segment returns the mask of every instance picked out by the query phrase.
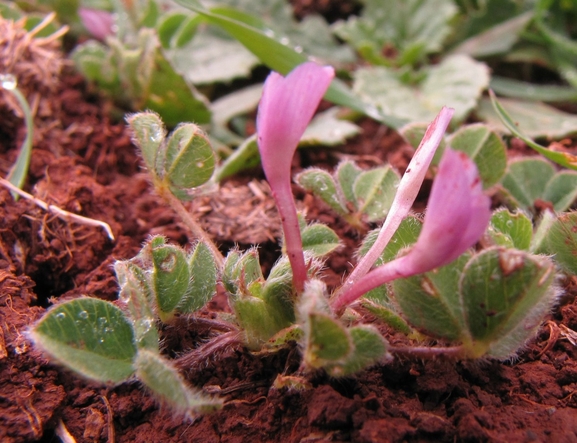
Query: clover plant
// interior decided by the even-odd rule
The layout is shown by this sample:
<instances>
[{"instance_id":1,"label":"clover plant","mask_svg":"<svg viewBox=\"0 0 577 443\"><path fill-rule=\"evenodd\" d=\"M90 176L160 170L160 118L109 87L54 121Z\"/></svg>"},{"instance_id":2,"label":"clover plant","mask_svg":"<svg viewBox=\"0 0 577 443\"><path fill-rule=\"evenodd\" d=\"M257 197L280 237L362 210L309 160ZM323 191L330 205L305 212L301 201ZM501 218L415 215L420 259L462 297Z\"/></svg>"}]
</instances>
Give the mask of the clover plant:
<instances>
[{"instance_id":1,"label":"clover plant","mask_svg":"<svg viewBox=\"0 0 577 443\"><path fill-rule=\"evenodd\" d=\"M498 181L502 173L482 176L478 151L499 152L499 142L486 127L473 127L468 134L457 133L448 140L439 161L423 220L409 213L454 111L444 107L427 129L411 161L401 178L390 166L363 171L351 162L341 163L332 175L315 168L301 172L296 181L314 192L334 210L355 225L384 220L382 227L367 233L358 251L358 263L340 288L330 293L321 276L326 256L341 246L338 236L327 226L308 222L297 213L290 185L291 161L296 148L322 97L334 82L334 69L307 61L284 77L275 71L266 79L257 117L257 141L264 170L278 208L283 231L282 254L267 276L263 275L257 248L229 250L224 256L181 203L210 188L216 160L205 134L193 123L181 124L168 136L161 118L151 112L134 114L126 118L156 191L182 216L196 241L187 249L169 243L160 235L150 238L136 257L114 264L121 292L116 303L85 297L53 306L30 333L38 346L67 367L88 378L113 384L136 377L160 399L183 412L194 414L217 408L221 402L189 388L174 364L162 352L159 327L178 316L193 315L221 288L227 295L232 314L213 319L216 331L225 331L195 351L196 355L207 355L235 341L256 352L270 352L296 341L302 354L302 365L295 379L277 380L279 385L307 387L306 376L311 371L323 370L335 377L349 375L403 352L426 357L443 354L462 359L493 358L504 360L513 358L532 337L557 299L556 266L550 255L562 246L560 263L567 272L575 272L574 214L554 215L545 212L535 233L529 215L501 208L493 213L486 189ZM411 338L436 338L438 346L391 346L374 325L365 323L363 307Z\"/></svg>"}]
</instances>

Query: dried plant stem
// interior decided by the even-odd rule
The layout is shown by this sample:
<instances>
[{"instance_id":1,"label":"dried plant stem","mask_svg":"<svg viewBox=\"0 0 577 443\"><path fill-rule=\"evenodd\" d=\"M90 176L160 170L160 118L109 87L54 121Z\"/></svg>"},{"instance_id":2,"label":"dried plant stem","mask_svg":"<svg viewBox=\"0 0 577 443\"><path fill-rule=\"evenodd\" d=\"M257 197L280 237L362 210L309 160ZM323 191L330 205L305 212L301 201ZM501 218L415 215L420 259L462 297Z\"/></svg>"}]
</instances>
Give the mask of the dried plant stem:
<instances>
[{"instance_id":1,"label":"dried plant stem","mask_svg":"<svg viewBox=\"0 0 577 443\"><path fill-rule=\"evenodd\" d=\"M115 239L110 226L105 222L74 214L64 210L56 206L47 203L18 188L7 180L0 177L0 183L11 191L31 201L46 211L54 214L63 220L76 222L80 224L91 226L100 227L106 232L110 240L114 241Z\"/></svg>"},{"instance_id":2,"label":"dried plant stem","mask_svg":"<svg viewBox=\"0 0 577 443\"><path fill-rule=\"evenodd\" d=\"M224 263L224 257L216 245L185 207L180 200L171 193L170 190L160 186L155 186L160 195L173 209L191 232L194 237L202 241L210 248L218 267L221 268Z\"/></svg>"}]
</instances>

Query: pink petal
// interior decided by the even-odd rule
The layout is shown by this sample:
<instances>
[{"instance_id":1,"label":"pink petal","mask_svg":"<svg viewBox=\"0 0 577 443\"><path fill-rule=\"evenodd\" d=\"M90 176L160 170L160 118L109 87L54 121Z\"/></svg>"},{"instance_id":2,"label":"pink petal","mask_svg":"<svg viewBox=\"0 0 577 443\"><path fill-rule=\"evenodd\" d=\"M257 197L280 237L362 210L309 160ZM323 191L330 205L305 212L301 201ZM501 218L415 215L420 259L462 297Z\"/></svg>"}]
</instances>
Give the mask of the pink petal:
<instances>
[{"instance_id":1,"label":"pink petal","mask_svg":"<svg viewBox=\"0 0 577 443\"><path fill-rule=\"evenodd\" d=\"M78 11L82 24L91 35L100 40L104 40L108 36L113 34L113 15L109 12L101 10L88 8L80 7Z\"/></svg>"},{"instance_id":2,"label":"pink petal","mask_svg":"<svg viewBox=\"0 0 577 443\"><path fill-rule=\"evenodd\" d=\"M313 116L334 75L333 67L323 67L311 62L307 62L297 67L285 77L275 72L271 73L265 83L261 100L259 105L257 119L257 128L259 149L261 153L263 168L270 183L275 182L280 175L285 181L290 172L291 161L300 139Z\"/></svg>"},{"instance_id":3,"label":"pink petal","mask_svg":"<svg viewBox=\"0 0 577 443\"><path fill-rule=\"evenodd\" d=\"M257 125L258 143L264 172L270 185L282 221L286 250L293 273L293 283L297 292L302 292L307 275L297 214L291 187L291 162L299 141L330 84L334 76L334 70L330 67L322 67L314 63L306 63L296 67L286 78L275 72L270 74L265 83L257 115Z\"/></svg>"},{"instance_id":4,"label":"pink petal","mask_svg":"<svg viewBox=\"0 0 577 443\"><path fill-rule=\"evenodd\" d=\"M442 266L451 262L476 243L485 231L491 216L490 205L490 198L483 193L482 184L475 164L464 153L446 149L440 164L438 173L432 188L421 234L409 254L415 267L415 273L422 273L434 268Z\"/></svg>"},{"instance_id":5,"label":"pink petal","mask_svg":"<svg viewBox=\"0 0 577 443\"><path fill-rule=\"evenodd\" d=\"M367 273L380 256L402 221L408 214L415 200L433 158L449 124L454 112L451 108L443 107L433 122L429 125L421 142L409 164L400 182L388 215L379 232L377 239L373 245L357 264L343 285L335 295L336 298L355 285L355 283Z\"/></svg>"},{"instance_id":6,"label":"pink petal","mask_svg":"<svg viewBox=\"0 0 577 443\"><path fill-rule=\"evenodd\" d=\"M439 170L431 191L422 231L416 243L407 254L374 269L358 280L356 284L333 301L332 307L337 311L350 304L367 292L381 285L396 279L423 273L450 263L476 243L485 231L491 216L489 197L484 194L476 165L462 152L457 152L447 148L440 163Z\"/></svg>"}]
</instances>

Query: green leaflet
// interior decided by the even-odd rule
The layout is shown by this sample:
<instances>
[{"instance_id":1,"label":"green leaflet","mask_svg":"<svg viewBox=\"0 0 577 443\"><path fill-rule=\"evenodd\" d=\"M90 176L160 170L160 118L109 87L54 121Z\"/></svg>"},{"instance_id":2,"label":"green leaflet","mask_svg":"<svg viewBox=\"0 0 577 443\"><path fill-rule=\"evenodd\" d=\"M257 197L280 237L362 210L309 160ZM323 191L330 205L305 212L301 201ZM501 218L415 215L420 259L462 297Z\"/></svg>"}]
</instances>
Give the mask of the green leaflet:
<instances>
[{"instance_id":1,"label":"green leaflet","mask_svg":"<svg viewBox=\"0 0 577 443\"><path fill-rule=\"evenodd\" d=\"M554 264L546 257L533 255L513 249L493 248L481 252L471 259L465 268L460 284L461 303L464 309L467 332L471 341L466 347L468 356L475 358L485 355L500 359L509 358L533 336L541 323L545 314L550 311L556 299L556 292L553 283L555 276Z\"/></svg>"},{"instance_id":2,"label":"green leaflet","mask_svg":"<svg viewBox=\"0 0 577 443\"><path fill-rule=\"evenodd\" d=\"M37 345L55 359L81 375L96 381L117 383L127 380L134 372L133 363L137 350L132 326L121 310L109 302L92 298L80 298L54 306L33 328L32 337Z\"/></svg>"}]
</instances>

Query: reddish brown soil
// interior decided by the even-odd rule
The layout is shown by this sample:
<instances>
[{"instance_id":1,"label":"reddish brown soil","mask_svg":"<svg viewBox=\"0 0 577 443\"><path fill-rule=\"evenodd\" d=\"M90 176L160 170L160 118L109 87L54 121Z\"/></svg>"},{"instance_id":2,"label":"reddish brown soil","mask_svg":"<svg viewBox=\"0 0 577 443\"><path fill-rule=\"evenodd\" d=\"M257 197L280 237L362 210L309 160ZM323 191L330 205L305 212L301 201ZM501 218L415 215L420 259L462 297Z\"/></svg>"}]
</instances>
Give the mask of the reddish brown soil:
<instances>
[{"instance_id":1,"label":"reddish brown soil","mask_svg":"<svg viewBox=\"0 0 577 443\"><path fill-rule=\"evenodd\" d=\"M163 234L176 243L187 244L189 235L174 215L150 190L124 125L106 117L103 104L87 93L81 78L67 73L52 103L53 115L39 122L27 191L65 209L110 223L117 240L111 243L101 230L63 221L22 199L15 203L8 192L0 188L0 442L58 441L54 431L61 420L77 442L317 442L340 441L367 442L533 442L577 442L577 348L564 336L564 327L577 330L576 281L564 281L565 295L536 340L513 363L444 361L399 358L346 379L330 379L322 374L311 374L312 389L299 392L272 388L276 374L292 375L299 365L298 349L289 349L272 355L253 355L241 348L230 348L186 372L192 384L211 393L219 392L226 401L222 411L192 420L174 415L168 408L158 404L136 383L105 387L86 382L53 365L36 352L26 337L26 330L53 302L87 294L114 301L117 289L111 266L114 260L132 257L149 234ZM265 268L277 257L278 224L259 172L226 182L221 193L193 205L212 235L226 248L236 242L244 249L253 241L260 243ZM402 171L411 152L397 135L369 121L363 121L364 134L339 148L301 152L295 162L295 169L310 165L333 166L344 156L351 156L367 167L388 160ZM347 246L328 261L327 280L334 287L347 270L359 238L317 201L294 188L310 219L326 222L341 233ZM200 346L210 334L192 320L181 319L162 331L170 352L185 352ZM0 135L0 173L5 176L24 134L16 125ZM254 238L220 221L229 197L238 201L239 222L254 227L266 219L267 230L251 229ZM383 331L392 344L406 340L383 327ZM222 300L201 312L205 316L222 304ZM417 207L423 208L424 194Z\"/></svg>"}]
</instances>

